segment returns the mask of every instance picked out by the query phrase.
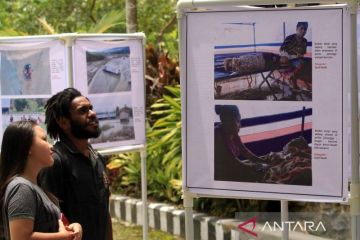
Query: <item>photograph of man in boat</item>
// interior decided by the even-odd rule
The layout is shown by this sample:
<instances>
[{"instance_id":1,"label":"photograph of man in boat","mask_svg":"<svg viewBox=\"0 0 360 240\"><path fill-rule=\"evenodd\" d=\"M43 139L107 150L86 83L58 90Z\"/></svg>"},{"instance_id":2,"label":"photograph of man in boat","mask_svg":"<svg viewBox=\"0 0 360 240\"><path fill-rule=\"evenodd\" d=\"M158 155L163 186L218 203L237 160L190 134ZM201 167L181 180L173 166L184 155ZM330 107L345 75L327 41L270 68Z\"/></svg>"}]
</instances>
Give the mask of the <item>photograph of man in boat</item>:
<instances>
[{"instance_id":1,"label":"photograph of man in boat","mask_svg":"<svg viewBox=\"0 0 360 240\"><path fill-rule=\"evenodd\" d=\"M214 122L214 180L220 181L250 182L279 184L302 185L312 185L311 149L310 145L311 143L312 125L311 121L312 109L303 107L303 109L255 117L242 120L238 105L215 105L215 113L219 116L220 122ZM253 134L239 135L239 130L244 127L258 128L260 132L254 132ZM262 127L265 125L275 125L280 122L277 126L286 126L281 128L274 128L264 131Z\"/></svg>"},{"instance_id":2,"label":"photograph of man in boat","mask_svg":"<svg viewBox=\"0 0 360 240\"><path fill-rule=\"evenodd\" d=\"M278 25L279 27L276 32L282 32L281 36L269 34L265 38L254 41L252 49L249 44L242 44L235 46L216 46L214 58L214 98L219 100L223 99L230 100L257 100L280 101L312 101L312 52L311 48L312 42L305 38L306 34L310 36L309 32L310 28L308 22L284 23ZM266 28L263 23L256 23L258 29Z\"/></svg>"}]
</instances>

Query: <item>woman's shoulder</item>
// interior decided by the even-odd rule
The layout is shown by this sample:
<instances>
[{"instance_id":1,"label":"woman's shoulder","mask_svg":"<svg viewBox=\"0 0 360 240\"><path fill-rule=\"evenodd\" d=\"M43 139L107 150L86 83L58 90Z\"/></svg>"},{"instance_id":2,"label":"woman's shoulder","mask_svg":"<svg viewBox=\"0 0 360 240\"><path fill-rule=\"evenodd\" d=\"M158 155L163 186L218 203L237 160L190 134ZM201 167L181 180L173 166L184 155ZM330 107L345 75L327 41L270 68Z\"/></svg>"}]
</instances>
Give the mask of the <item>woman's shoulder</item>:
<instances>
[{"instance_id":1,"label":"woman's shoulder","mask_svg":"<svg viewBox=\"0 0 360 240\"><path fill-rule=\"evenodd\" d=\"M28 180L20 176L17 176L13 178L10 182L8 186L24 185L31 186L32 183Z\"/></svg>"},{"instance_id":2,"label":"woman's shoulder","mask_svg":"<svg viewBox=\"0 0 360 240\"><path fill-rule=\"evenodd\" d=\"M29 201L32 201L36 199L36 194L37 196L36 190L32 183L26 179L21 177L16 177L7 185L5 193L5 200L6 202L13 201L17 201L17 199L25 199Z\"/></svg>"},{"instance_id":3,"label":"woman's shoulder","mask_svg":"<svg viewBox=\"0 0 360 240\"><path fill-rule=\"evenodd\" d=\"M8 192L16 190L16 191L20 189L23 191L29 190L33 191L34 188L33 183L32 183L28 180L22 177L18 176L11 180L6 189L6 192Z\"/></svg>"}]
</instances>

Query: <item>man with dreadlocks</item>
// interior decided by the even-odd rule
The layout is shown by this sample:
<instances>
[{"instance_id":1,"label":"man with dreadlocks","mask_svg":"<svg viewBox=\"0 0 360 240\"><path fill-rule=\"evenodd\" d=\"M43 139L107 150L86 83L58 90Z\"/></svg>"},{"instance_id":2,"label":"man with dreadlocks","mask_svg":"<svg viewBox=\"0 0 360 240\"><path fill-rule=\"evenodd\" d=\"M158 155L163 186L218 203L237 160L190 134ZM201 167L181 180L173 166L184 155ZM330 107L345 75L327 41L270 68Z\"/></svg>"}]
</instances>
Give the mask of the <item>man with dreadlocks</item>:
<instances>
[{"instance_id":1,"label":"man with dreadlocks","mask_svg":"<svg viewBox=\"0 0 360 240\"><path fill-rule=\"evenodd\" d=\"M89 144L88 139L98 137L100 133L99 123L90 101L77 90L73 88L68 88L51 97L47 102L45 106L45 122L47 126L48 135L57 141L54 147L54 165L41 173L40 181L43 187L54 194L59 199L61 210L70 222L79 222L83 228L83 240L107 240L112 239L111 219L109 213L109 195L108 180L104 160Z\"/></svg>"}]
</instances>

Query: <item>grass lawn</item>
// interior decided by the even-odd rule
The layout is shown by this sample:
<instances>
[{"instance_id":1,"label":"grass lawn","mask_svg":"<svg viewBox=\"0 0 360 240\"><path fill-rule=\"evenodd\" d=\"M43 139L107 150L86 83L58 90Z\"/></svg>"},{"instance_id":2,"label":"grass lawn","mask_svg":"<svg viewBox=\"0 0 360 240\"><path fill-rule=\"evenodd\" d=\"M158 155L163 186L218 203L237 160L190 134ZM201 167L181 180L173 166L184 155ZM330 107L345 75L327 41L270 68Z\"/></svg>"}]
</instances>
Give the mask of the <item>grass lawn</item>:
<instances>
[{"instance_id":1,"label":"grass lawn","mask_svg":"<svg viewBox=\"0 0 360 240\"><path fill-rule=\"evenodd\" d=\"M114 240L141 240L143 239L142 234L142 226L137 226L125 222L113 221L113 234ZM149 227L148 234L148 239L151 240L183 240L182 238L160 231L156 231L150 228Z\"/></svg>"}]
</instances>

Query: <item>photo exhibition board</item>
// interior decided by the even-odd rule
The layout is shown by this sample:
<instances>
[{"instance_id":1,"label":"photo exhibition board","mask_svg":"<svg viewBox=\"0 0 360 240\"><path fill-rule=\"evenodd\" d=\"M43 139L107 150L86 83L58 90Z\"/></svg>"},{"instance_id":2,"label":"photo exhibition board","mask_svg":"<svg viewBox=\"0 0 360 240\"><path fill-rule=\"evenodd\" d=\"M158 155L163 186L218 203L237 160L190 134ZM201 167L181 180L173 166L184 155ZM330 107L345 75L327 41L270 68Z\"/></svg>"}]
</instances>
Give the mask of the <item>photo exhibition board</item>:
<instances>
[{"instance_id":1,"label":"photo exhibition board","mask_svg":"<svg viewBox=\"0 0 360 240\"><path fill-rule=\"evenodd\" d=\"M301 8L269 9L264 8L241 10L237 9L225 10L187 11L181 21L181 55L185 59L185 75L182 83L185 133L183 165L183 186L186 191L200 195L209 195L242 198L280 199L306 201L326 201L333 202L346 201L348 193L348 170L350 154L349 127L350 106L349 99L350 73L350 11L346 5Z\"/></svg>"},{"instance_id":2,"label":"photo exhibition board","mask_svg":"<svg viewBox=\"0 0 360 240\"><path fill-rule=\"evenodd\" d=\"M43 38L25 39L15 38L12 40L0 40L0 81L2 114L0 119L1 123L1 140L2 134L7 126L12 122L27 119L31 119L35 121L45 128L45 112L44 107L47 99L68 86L67 74L66 49L63 41L56 39Z\"/></svg>"},{"instance_id":3,"label":"photo exhibition board","mask_svg":"<svg viewBox=\"0 0 360 240\"><path fill-rule=\"evenodd\" d=\"M99 119L101 134L97 139L90 140L95 149L105 149L123 146L127 146L145 144L145 106L144 67L143 44L142 39L122 39L102 40L86 38L78 38L73 47L73 71L74 87L78 89L90 99Z\"/></svg>"}]
</instances>

